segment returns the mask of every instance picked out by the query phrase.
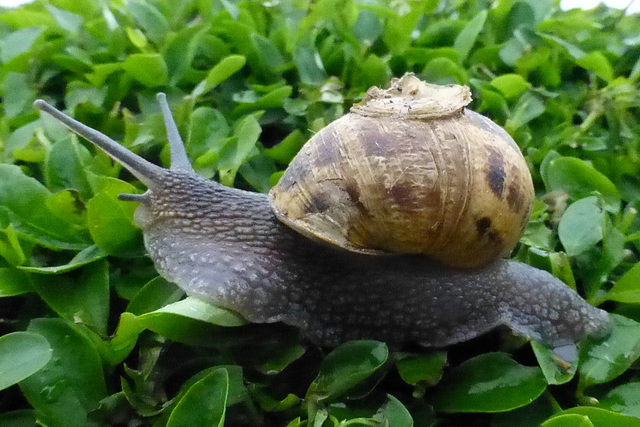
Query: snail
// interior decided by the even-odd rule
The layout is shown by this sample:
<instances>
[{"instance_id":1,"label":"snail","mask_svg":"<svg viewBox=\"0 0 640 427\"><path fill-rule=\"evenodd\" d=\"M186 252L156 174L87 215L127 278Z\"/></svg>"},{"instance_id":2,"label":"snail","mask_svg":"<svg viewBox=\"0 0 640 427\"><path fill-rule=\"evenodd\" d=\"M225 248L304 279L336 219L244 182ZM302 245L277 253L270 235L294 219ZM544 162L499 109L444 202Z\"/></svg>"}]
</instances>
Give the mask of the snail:
<instances>
[{"instance_id":1,"label":"snail","mask_svg":"<svg viewBox=\"0 0 640 427\"><path fill-rule=\"evenodd\" d=\"M464 108L471 101L468 87L428 85L409 73L384 90L373 87L349 114L324 128L305 145L269 195L230 188L197 175L190 164L164 93L158 95L171 150L171 167L167 170L143 159L102 134L65 115L40 99L34 104L117 160L149 189L143 194L120 194L119 199L139 203L134 219L143 232L145 246L160 275L179 286L189 295L235 311L252 323L281 322L299 327L311 341L331 347L347 340L369 338L400 345L412 341L427 347L443 347L473 338L503 324L519 334L557 349L572 346L586 336L604 333L609 322L607 313L586 303L577 293L549 273L520 262L504 259L519 239L527 221L533 196L530 174L518 148L505 131L481 115ZM371 229L383 233L374 238L356 218L373 216L376 202L383 220L372 220ZM355 163L365 161L363 168L339 167L340 162ZM427 222L414 219L424 215L441 215ZM409 227L399 233L399 243L393 241L397 227ZM386 226L385 219L397 220L400 225ZM460 226L458 235L445 229ZM414 215L409 221L398 217Z\"/></svg>"}]
</instances>

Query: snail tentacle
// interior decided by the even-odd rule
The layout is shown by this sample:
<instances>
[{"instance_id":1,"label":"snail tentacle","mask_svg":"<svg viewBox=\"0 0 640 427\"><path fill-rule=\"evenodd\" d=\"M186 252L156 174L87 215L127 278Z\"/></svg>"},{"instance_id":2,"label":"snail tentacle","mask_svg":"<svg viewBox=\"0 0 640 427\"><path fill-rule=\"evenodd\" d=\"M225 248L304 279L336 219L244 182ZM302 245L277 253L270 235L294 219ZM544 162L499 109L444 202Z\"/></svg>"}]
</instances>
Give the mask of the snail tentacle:
<instances>
[{"instance_id":1,"label":"snail tentacle","mask_svg":"<svg viewBox=\"0 0 640 427\"><path fill-rule=\"evenodd\" d=\"M157 93L157 99L160 105L170 147L171 163L170 170L178 170L194 174L196 174L190 162L183 142L172 114L165 94L163 93Z\"/></svg>"}]
</instances>

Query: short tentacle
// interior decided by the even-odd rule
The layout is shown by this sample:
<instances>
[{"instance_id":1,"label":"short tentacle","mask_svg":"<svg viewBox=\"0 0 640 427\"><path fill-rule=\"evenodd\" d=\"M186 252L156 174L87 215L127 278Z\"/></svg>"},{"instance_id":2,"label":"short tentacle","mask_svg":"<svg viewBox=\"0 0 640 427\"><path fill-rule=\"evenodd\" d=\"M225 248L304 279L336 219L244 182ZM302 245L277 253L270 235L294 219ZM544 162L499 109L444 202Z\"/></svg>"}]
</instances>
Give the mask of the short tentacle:
<instances>
[{"instance_id":1,"label":"short tentacle","mask_svg":"<svg viewBox=\"0 0 640 427\"><path fill-rule=\"evenodd\" d=\"M187 155L183 142L178 131L177 126L170 110L165 93L157 93L157 99L161 108L164 122L166 127L167 137L170 145L171 163L171 170L178 170L195 174Z\"/></svg>"}]
</instances>

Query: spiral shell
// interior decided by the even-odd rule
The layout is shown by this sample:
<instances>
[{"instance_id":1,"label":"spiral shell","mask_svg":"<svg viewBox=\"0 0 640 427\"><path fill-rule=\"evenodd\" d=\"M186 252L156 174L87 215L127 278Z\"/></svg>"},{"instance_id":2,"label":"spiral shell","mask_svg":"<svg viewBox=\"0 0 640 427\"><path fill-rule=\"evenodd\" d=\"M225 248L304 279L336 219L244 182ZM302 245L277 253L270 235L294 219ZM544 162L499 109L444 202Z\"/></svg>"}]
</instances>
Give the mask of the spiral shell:
<instances>
[{"instance_id":1,"label":"spiral shell","mask_svg":"<svg viewBox=\"0 0 640 427\"><path fill-rule=\"evenodd\" d=\"M270 194L272 208L278 219L304 235L356 252L371 254L406 253L422 253L453 267L477 267L510 253L522 235L530 214L534 194L530 172L519 148L504 130L484 116L464 108L471 100L469 88L457 85L439 86L423 82L412 74L407 74L400 79L395 79L387 90L371 87L361 103L354 105L349 113L321 130L301 149Z\"/></svg>"}]
</instances>

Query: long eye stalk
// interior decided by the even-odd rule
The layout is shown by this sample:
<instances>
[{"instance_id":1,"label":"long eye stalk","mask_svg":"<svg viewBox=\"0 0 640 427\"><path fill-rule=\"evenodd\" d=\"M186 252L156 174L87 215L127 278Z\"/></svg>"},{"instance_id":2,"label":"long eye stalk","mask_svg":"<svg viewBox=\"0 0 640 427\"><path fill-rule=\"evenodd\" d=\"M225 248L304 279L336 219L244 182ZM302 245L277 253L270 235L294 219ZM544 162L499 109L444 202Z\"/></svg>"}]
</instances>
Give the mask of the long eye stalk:
<instances>
[{"instance_id":1,"label":"long eye stalk","mask_svg":"<svg viewBox=\"0 0 640 427\"><path fill-rule=\"evenodd\" d=\"M33 103L35 107L49 114L59 121L75 133L83 137L100 148L113 158L119 162L131 172L137 178L148 187L152 188L167 174L163 168L153 164L128 150L112 139L105 135L77 121L48 104L43 100L37 100Z\"/></svg>"}]
</instances>

